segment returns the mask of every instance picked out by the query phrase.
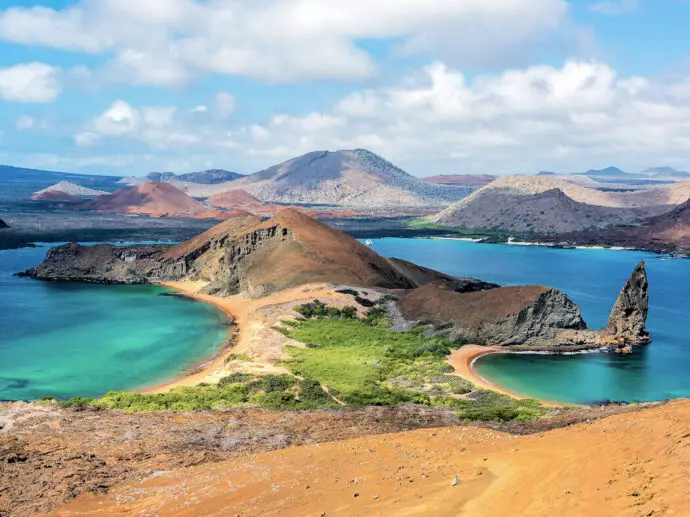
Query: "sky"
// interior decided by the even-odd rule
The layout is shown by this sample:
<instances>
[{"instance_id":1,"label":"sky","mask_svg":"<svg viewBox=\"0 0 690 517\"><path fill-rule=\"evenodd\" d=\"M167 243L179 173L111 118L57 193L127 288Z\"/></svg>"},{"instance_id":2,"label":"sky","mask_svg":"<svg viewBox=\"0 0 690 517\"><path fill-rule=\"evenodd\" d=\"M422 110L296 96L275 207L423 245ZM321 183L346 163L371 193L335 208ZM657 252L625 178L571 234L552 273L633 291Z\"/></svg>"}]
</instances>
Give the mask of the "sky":
<instances>
[{"instance_id":1,"label":"sky","mask_svg":"<svg viewBox=\"0 0 690 517\"><path fill-rule=\"evenodd\" d=\"M248 174L310 151L367 148L420 177L438 174L572 172L615 165L631 172L661 165L690 170L690 0L305 0L3 0L0 4L0 163L31 168L105 174L140 175L152 171L184 172L218 167Z\"/></svg>"}]
</instances>

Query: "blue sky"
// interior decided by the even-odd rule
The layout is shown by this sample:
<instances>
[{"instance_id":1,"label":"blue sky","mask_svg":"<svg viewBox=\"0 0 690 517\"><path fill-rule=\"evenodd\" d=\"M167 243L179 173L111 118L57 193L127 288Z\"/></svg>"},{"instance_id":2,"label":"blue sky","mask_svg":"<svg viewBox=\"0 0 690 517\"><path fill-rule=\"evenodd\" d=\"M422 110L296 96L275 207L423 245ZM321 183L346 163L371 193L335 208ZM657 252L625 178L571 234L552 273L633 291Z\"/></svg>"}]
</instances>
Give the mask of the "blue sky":
<instances>
[{"instance_id":1,"label":"blue sky","mask_svg":"<svg viewBox=\"0 0 690 517\"><path fill-rule=\"evenodd\" d=\"M143 174L152 170L186 171L217 167L250 173L314 149L369 148L419 176L448 173L521 173L542 170L572 171L616 165L633 171L663 164L690 171L690 34L685 27L690 19L689 0L491 0L396 0L354 0L340 5L327 0L80 0L6 0L0 8L0 163L77 172Z\"/></svg>"}]
</instances>

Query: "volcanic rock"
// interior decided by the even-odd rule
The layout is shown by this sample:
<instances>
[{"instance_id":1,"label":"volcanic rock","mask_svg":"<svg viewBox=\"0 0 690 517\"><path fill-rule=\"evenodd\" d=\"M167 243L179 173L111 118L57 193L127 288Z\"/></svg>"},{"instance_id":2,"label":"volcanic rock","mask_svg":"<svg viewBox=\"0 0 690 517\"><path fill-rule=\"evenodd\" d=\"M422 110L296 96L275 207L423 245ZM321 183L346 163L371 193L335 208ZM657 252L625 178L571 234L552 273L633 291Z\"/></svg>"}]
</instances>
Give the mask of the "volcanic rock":
<instances>
[{"instance_id":1,"label":"volcanic rock","mask_svg":"<svg viewBox=\"0 0 690 517\"><path fill-rule=\"evenodd\" d=\"M648 294L648 281L644 261L640 261L621 291L618 297L610 315L607 328L602 335L619 339L625 344L648 344L651 340L650 334L646 327L649 303Z\"/></svg>"},{"instance_id":2,"label":"volcanic rock","mask_svg":"<svg viewBox=\"0 0 690 517\"><path fill-rule=\"evenodd\" d=\"M519 286L503 287L481 291L459 293L437 283L429 283L400 297L398 305L403 315L409 319L453 324L453 333L468 339L489 345L502 346L524 345L542 348L555 348L560 346L577 347L587 347L594 344L596 333L588 331L579 307L562 292L545 286Z\"/></svg>"}]
</instances>

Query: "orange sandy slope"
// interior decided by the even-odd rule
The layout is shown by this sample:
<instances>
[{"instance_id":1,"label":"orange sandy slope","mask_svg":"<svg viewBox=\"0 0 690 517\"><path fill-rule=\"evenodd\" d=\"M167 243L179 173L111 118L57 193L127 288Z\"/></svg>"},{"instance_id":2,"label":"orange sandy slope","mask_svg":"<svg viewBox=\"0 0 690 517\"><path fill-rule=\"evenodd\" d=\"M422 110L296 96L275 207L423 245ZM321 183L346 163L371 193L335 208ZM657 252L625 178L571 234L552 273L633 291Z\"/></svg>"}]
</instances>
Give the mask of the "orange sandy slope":
<instances>
[{"instance_id":1,"label":"orange sandy slope","mask_svg":"<svg viewBox=\"0 0 690 517\"><path fill-rule=\"evenodd\" d=\"M481 517L528 516L607 516L690 515L690 401L684 400L645 410L529 436L515 436L475 427L422 430L292 448L260 454L248 454L231 461L194 467L153 476L141 482L123 484L104 495L91 495L77 499L52 514L64 517L89 515L244 516L465 516Z\"/></svg>"}]
</instances>

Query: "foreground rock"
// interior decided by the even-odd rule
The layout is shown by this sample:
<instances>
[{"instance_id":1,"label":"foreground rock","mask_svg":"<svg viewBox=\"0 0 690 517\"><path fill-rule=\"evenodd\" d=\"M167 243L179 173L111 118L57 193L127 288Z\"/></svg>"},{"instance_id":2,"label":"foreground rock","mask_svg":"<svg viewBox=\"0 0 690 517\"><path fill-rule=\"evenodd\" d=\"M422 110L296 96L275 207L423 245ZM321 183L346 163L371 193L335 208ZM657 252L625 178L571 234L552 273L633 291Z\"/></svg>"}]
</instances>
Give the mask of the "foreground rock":
<instances>
[{"instance_id":1,"label":"foreground rock","mask_svg":"<svg viewBox=\"0 0 690 517\"><path fill-rule=\"evenodd\" d=\"M651 340L650 334L646 327L649 303L648 292L648 281L644 261L641 261L637 266L621 291L610 315L607 328L601 335L620 340L625 344L648 344Z\"/></svg>"}]
</instances>

